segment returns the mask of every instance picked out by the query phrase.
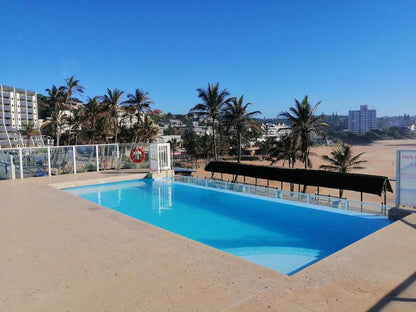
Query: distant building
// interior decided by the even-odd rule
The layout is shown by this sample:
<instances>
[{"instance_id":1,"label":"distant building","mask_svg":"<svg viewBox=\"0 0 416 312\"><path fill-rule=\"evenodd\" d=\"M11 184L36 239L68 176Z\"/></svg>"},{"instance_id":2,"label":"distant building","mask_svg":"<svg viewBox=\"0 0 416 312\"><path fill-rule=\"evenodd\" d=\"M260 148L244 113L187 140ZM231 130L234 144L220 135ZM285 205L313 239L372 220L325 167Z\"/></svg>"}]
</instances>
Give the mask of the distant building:
<instances>
[{"instance_id":1,"label":"distant building","mask_svg":"<svg viewBox=\"0 0 416 312\"><path fill-rule=\"evenodd\" d=\"M39 146L43 145L41 134L39 129L38 116L37 96L36 92L26 90L17 88L0 85L0 148L22 147L26 146L27 139L22 136L21 131L28 122L33 124L38 133L38 134L31 137L30 145L35 146Z\"/></svg>"},{"instance_id":2,"label":"distant building","mask_svg":"<svg viewBox=\"0 0 416 312\"><path fill-rule=\"evenodd\" d=\"M348 117L348 130L353 132L357 134L364 134L373 129L376 129L376 109L368 109L367 105L361 105L359 110L350 110Z\"/></svg>"},{"instance_id":3,"label":"distant building","mask_svg":"<svg viewBox=\"0 0 416 312\"><path fill-rule=\"evenodd\" d=\"M206 135L213 135L212 126L208 125L201 125L197 122L193 122L192 127L193 130L197 136L202 137Z\"/></svg>"},{"instance_id":4,"label":"distant building","mask_svg":"<svg viewBox=\"0 0 416 312\"><path fill-rule=\"evenodd\" d=\"M280 139L286 135L291 133L291 131L289 127L283 123L282 124L278 124L262 123L261 127L263 131L263 135L257 140L261 142L266 140L267 138L271 138L277 141L282 140Z\"/></svg>"}]
</instances>

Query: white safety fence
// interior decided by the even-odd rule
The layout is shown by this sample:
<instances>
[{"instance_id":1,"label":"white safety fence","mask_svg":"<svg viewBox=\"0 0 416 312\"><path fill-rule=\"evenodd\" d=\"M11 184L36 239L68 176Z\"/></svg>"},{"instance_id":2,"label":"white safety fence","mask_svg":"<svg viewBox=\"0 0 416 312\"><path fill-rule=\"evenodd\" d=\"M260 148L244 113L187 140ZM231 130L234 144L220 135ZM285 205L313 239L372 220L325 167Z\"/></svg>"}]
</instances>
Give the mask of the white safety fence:
<instances>
[{"instance_id":1,"label":"white safety fence","mask_svg":"<svg viewBox=\"0 0 416 312\"><path fill-rule=\"evenodd\" d=\"M36 177L67 174L74 174L82 172L95 171L100 171L114 169L149 169L149 159L153 157L150 153L149 145L155 145L158 152L157 158L166 159L170 159L170 148L164 144L135 143L122 143L118 144L106 144L63 146L28 147L20 148L12 148L0 149L0 179L23 179L29 177ZM145 157L141 159L131 158L131 151L138 146L144 153ZM156 170L166 170L170 169L170 162L167 164L160 162L163 167L157 165ZM156 145L164 145L160 150Z\"/></svg>"},{"instance_id":2,"label":"white safety fence","mask_svg":"<svg viewBox=\"0 0 416 312\"><path fill-rule=\"evenodd\" d=\"M248 194L278 199L282 199L292 201L303 203L329 207L339 209L381 215L387 215L388 210L393 207L388 205L369 203L327 196L287 191L267 187L250 185L214 180L205 179L189 176L175 176L174 181L201 186L220 189Z\"/></svg>"}]
</instances>

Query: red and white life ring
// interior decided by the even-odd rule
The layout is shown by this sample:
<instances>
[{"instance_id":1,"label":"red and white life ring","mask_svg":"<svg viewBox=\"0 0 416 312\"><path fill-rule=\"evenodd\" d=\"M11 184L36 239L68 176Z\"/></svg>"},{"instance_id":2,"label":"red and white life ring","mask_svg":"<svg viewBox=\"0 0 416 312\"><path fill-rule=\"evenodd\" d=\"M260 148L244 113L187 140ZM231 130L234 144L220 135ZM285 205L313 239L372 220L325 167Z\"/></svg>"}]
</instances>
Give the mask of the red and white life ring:
<instances>
[{"instance_id":1,"label":"red and white life ring","mask_svg":"<svg viewBox=\"0 0 416 312\"><path fill-rule=\"evenodd\" d=\"M145 157L145 152L143 148L141 147L135 147L137 148L133 148L130 153L130 158L133 162L138 163L140 163L144 161Z\"/></svg>"}]
</instances>

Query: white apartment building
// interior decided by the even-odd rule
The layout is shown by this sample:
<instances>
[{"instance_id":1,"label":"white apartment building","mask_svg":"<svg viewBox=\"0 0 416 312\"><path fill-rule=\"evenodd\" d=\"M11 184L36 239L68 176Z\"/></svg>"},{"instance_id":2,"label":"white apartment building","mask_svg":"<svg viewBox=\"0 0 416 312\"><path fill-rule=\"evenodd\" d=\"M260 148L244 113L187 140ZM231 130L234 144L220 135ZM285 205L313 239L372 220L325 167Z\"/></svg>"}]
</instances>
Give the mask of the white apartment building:
<instances>
[{"instance_id":1,"label":"white apartment building","mask_svg":"<svg viewBox=\"0 0 416 312\"><path fill-rule=\"evenodd\" d=\"M364 134L373 129L376 129L376 109L368 109L367 105L361 105L359 110L350 110L348 117L348 130L353 132L357 134Z\"/></svg>"},{"instance_id":2,"label":"white apartment building","mask_svg":"<svg viewBox=\"0 0 416 312\"><path fill-rule=\"evenodd\" d=\"M291 133L290 127L289 127L283 123L281 124L276 124L262 123L261 127L264 133L258 140L258 141L262 142L264 141L268 138L272 138L276 141L278 141L284 136Z\"/></svg>"},{"instance_id":3,"label":"white apartment building","mask_svg":"<svg viewBox=\"0 0 416 312\"><path fill-rule=\"evenodd\" d=\"M38 115L37 96L35 92L8 86L0 85L0 148L17 147L24 147L27 143L27 138L23 137L20 131L25 127L29 122L33 124L35 129L38 129L38 134L31 137L30 146L42 146L43 144L38 122Z\"/></svg>"}]
</instances>

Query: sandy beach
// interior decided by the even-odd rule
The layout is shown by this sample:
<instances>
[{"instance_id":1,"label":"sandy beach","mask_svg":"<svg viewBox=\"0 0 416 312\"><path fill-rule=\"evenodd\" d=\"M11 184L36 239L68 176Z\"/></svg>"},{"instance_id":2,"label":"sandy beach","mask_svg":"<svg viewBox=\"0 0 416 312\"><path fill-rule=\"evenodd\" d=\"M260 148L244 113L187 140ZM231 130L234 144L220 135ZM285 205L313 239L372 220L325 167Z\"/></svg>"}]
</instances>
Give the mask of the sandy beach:
<instances>
[{"instance_id":1,"label":"sandy beach","mask_svg":"<svg viewBox=\"0 0 416 312\"><path fill-rule=\"evenodd\" d=\"M395 181L396 175L396 150L405 149L416 149L416 140L384 140L374 142L368 145L357 145L353 146L353 155L364 153L361 158L367 161L364 165L365 169L354 171L356 173L379 175L389 177L394 193L387 193L387 204L394 206L396 189ZM313 155L310 157L312 161L313 169L318 169L320 165L325 163L321 158L322 155L330 155L333 146L317 146L312 148ZM194 176L209 178L212 174L204 170L205 161L200 161L198 169ZM380 203L384 200L380 196L369 194L363 194L363 201L373 203ZM344 191L343 197L353 200L360 200L360 193L351 191ZM338 196L338 190L320 187L319 193L325 195ZM244 163L253 164L270 165L269 161L246 161ZM270 182L270 186L280 188L281 182ZM317 193L316 187L308 187L308 193ZM231 176L227 175L223 175L223 179L227 181L231 181ZM267 181L263 180L258 180L258 185L266 185ZM246 178L246 183L254 184L254 179ZM288 166L282 162L278 162L273 166ZM290 185L283 183L283 189L288 190ZM301 169L303 164L297 162L296 167ZM243 178L239 177L239 182L243 182ZM214 176L220 178L219 173Z\"/></svg>"}]
</instances>

